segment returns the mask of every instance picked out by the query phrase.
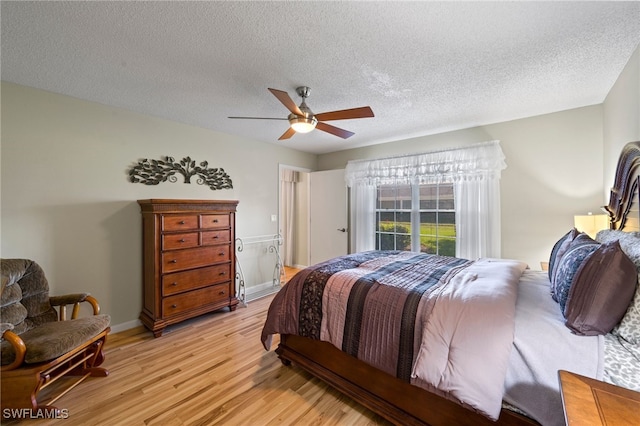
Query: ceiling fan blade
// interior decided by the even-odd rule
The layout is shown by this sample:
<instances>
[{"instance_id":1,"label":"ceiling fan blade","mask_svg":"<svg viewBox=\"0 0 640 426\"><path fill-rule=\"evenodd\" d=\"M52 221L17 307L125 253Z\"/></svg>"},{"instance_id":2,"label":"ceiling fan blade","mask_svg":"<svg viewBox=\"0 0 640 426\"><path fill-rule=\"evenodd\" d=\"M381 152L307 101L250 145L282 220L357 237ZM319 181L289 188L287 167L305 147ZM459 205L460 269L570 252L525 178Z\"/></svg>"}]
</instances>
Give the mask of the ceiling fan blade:
<instances>
[{"instance_id":1,"label":"ceiling fan blade","mask_svg":"<svg viewBox=\"0 0 640 426\"><path fill-rule=\"evenodd\" d=\"M342 120L347 119L363 118L374 117L374 114L372 110L369 106L365 106L367 107L362 107L342 110L327 112L314 115L320 121Z\"/></svg>"},{"instance_id":2,"label":"ceiling fan blade","mask_svg":"<svg viewBox=\"0 0 640 426\"><path fill-rule=\"evenodd\" d=\"M321 122L317 122L316 129L318 129L342 138L346 139L354 135L355 133Z\"/></svg>"},{"instance_id":3,"label":"ceiling fan blade","mask_svg":"<svg viewBox=\"0 0 640 426\"><path fill-rule=\"evenodd\" d=\"M303 116L302 112L292 99L290 97L287 92L275 89L269 88L268 90L290 111L294 114L299 116Z\"/></svg>"},{"instance_id":4,"label":"ceiling fan blade","mask_svg":"<svg viewBox=\"0 0 640 426\"><path fill-rule=\"evenodd\" d=\"M277 118L259 117L246 117L230 116L229 119L249 119L268 120L287 120L287 118Z\"/></svg>"},{"instance_id":5,"label":"ceiling fan blade","mask_svg":"<svg viewBox=\"0 0 640 426\"><path fill-rule=\"evenodd\" d=\"M285 133L284 133L280 136L278 140L282 140L291 138L296 132L295 131L293 128L289 127Z\"/></svg>"}]
</instances>

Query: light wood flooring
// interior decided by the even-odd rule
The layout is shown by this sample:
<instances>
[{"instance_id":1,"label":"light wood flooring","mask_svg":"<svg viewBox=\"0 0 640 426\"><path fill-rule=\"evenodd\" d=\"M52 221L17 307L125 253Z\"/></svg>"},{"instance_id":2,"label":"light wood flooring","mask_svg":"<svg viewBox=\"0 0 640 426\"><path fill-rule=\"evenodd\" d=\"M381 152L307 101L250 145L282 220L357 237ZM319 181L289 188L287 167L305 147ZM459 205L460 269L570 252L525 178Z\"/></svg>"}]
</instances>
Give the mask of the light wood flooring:
<instances>
[{"instance_id":1,"label":"light wood flooring","mask_svg":"<svg viewBox=\"0 0 640 426\"><path fill-rule=\"evenodd\" d=\"M107 378L90 378L58 400L55 405L61 409L68 409L68 419L28 421L27 425L167 425L379 425L389 425L386 421L294 366L288 367L283 366L274 351L279 339L276 337L271 351L265 351L260 342L260 334L272 296L250 302L247 307L240 306L233 313L226 310L210 314L167 328L161 338L153 338L152 334L141 327L108 336L103 367L111 371Z\"/></svg>"},{"instance_id":2,"label":"light wood flooring","mask_svg":"<svg viewBox=\"0 0 640 426\"><path fill-rule=\"evenodd\" d=\"M285 284L298 272L302 270L303 269L299 269L292 267L288 266L284 266L283 268L284 274L283 280L283 284Z\"/></svg>"},{"instance_id":3,"label":"light wood flooring","mask_svg":"<svg viewBox=\"0 0 640 426\"><path fill-rule=\"evenodd\" d=\"M269 286L268 287L256 292L246 293L246 300L250 302L273 294L278 291L276 287ZM301 270L293 267L287 266L283 266L282 272L280 277L281 285L286 284L295 274Z\"/></svg>"}]
</instances>

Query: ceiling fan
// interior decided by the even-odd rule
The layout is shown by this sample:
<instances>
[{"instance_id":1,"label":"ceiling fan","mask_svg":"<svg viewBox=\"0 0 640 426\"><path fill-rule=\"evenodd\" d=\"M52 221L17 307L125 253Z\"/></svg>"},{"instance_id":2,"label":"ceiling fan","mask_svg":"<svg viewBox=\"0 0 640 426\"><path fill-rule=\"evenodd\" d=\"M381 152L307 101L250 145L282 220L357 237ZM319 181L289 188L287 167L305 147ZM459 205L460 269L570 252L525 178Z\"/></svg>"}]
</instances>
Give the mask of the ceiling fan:
<instances>
[{"instance_id":1,"label":"ceiling fan","mask_svg":"<svg viewBox=\"0 0 640 426\"><path fill-rule=\"evenodd\" d=\"M296 89L297 94L303 99L299 107L296 105L287 92L270 88L268 90L292 113L286 118L248 117L227 117L231 119L253 119L276 120L289 120L290 126L279 138L279 140L289 139L296 133L307 133L316 128L323 131L345 139L351 137L355 133L324 123L324 121L351 119L361 118L374 117L374 113L369 106L314 114L306 104L305 99L310 95L310 87L302 86Z\"/></svg>"}]
</instances>

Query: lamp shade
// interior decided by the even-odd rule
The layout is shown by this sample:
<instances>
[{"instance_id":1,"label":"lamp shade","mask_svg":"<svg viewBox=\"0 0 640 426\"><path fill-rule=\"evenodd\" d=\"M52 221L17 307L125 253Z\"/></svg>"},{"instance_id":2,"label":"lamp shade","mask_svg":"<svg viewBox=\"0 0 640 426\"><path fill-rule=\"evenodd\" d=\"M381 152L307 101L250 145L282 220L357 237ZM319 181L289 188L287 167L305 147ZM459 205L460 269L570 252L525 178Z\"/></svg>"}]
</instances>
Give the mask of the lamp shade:
<instances>
[{"instance_id":1,"label":"lamp shade","mask_svg":"<svg viewBox=\"0 0 640 426\"><path fill-rule=\"evenodd\" d=\"M598 231L605 229L609 229L609 217L603 214L597 215L589 214L587 215L578 215L574 216L574 225L577 230L585 233L591 237L591 238L595 238Z\"/></svg>"}]
</instances>

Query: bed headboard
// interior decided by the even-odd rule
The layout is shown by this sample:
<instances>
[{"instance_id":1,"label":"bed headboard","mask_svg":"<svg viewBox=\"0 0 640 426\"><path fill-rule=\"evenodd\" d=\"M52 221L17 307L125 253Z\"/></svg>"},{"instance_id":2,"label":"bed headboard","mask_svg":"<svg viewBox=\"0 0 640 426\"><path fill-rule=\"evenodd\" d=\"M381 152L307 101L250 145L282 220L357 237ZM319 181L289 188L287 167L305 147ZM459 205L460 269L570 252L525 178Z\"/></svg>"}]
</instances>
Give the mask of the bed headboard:
<instances>
[{"instance_id":1,"label":"bed headboard","mask_svg":"<svg viewBox=\"0 0 640 426\"><path fill-rule=\"evenodd\" d=\"M611 229L629 231L640 231L640 141L628 143L623 149L619 158L615 176L614 185L611 190L609 205L602 207L610 215Z\"/></svg>"}]
</instances>

